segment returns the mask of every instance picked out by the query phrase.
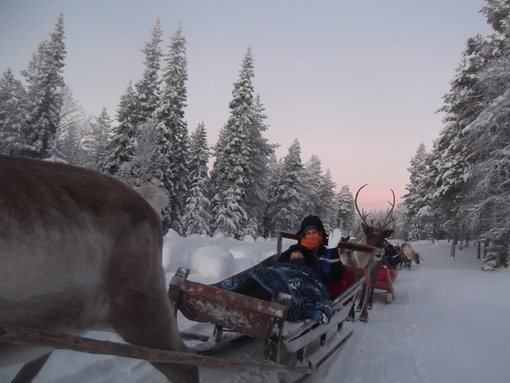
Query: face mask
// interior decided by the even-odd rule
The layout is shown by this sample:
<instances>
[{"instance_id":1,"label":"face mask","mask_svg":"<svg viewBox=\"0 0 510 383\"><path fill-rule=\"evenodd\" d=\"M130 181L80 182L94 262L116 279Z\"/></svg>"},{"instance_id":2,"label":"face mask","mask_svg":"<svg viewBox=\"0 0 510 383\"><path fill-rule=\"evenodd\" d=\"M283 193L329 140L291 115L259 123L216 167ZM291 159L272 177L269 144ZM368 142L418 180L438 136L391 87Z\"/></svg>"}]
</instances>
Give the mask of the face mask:
<instances>
[{"instance_id":1,"label":"face mask","mask_svg":"<svg viewBox=\"0 0 510 383\"><path fill-rule=\"evenodd\" d=\"M319 246L322 242L322 236L319 236L315 237L305 237L301 240L300 244L308 249L314 249Z\"/></svg>"},{"instance_id":2,"label":"face mask","mask_svg":"<svg viewBox=\"0 0 510 383\"><path fill-rule=\"evenodd\" d=\"M306 263L306 259L304 258L296 258L289 261L289 262L293 264L302 265L304 266Z\"/></svg>"}]
</instances>

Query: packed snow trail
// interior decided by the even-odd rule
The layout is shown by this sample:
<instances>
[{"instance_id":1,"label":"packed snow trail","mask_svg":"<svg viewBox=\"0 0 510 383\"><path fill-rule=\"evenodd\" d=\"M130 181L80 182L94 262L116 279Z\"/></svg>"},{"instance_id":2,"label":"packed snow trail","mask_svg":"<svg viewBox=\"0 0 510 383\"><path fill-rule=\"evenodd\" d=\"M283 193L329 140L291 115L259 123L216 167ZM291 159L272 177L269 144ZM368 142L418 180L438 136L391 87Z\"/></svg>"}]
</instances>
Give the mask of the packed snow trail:
<instances>
[{"instance_id":1,"label":"packed snow trail","mask_svg":"<svg viewBox=\"0 0 510 383\"><path fill-rule=\"evenodd\" d=\"M477 260L474 248L457 251L457 259L449 258L443 247L426 243L412 245L426 259L419 265L413 265L412 270L401 270L395 282L395 300L390 304L385 303L384 294L375 294L373 310L369 312L369 323L346 324L355 330L353 335L332 365L324 378L324 382L333 382L335 377L341 377L340 381L344 383L371 382L406 383L453 382L508 382L510 367L505 353L495 351L505 349L505 336L502 332L498 344L494 344L494 336L486 336L488 332L506 329L505 318L510 303L509 294L494 296L495 284L501 284L501 291L508 291L510 285L508 269L493 273L480 271L481 261ZM491 380L487 376L487 371L491 371Z\"/></svg>"},{"instance_id":2,"label":"packed snow trail","mask_svg":"<svg viewBox=\"0 0 510 383\"><path fill-rule=\"evenodd\" d=\"M476 252L472 246L458 251L455 259L449 258L450 246L445 240L435 244L428 242L411 243L425 260L419 265L413 265L412 270L401 270L395 282L395 299L387 305L384 294L376 294L368 323L345 323L345 330L354 329L353 334L340 351L328 360L308 383L450 383L454 382L473 383L485 382L496 383L508 383L510 375L510 364L508 360L508 319L510 315L510 269L500 268L493 272L480 271L482 262L476 259ZM168 381L147 362L136 360L64 351L55 351L33 383L99 383L103 382L148 383L163 383ZM201 383L274 383L274 377L265 374L238 373L200 368ZM237 345L215 355L228 360L261 361L263 342L254 341ZM22 365L0 368L0 382L10 382ZM104 332L90 332L86 336L116 341L120 339L117 335ZM173 243L182 252L185 244L194 249L202 245L192 238ZM265 248L266 244L257 243L252 246Z\"/></svg>"}]
</instances>

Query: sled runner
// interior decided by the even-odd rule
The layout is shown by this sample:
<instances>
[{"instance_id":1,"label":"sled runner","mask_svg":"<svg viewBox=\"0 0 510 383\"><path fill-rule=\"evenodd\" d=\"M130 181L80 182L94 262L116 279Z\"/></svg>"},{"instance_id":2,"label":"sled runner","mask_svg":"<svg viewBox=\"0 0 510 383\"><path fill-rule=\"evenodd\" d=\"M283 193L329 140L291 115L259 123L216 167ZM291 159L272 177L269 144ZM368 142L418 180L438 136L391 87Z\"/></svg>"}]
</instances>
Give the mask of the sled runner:
<instances>
[{"instance_id":1,"label":"sled runner","mask_svg":"<svg viewBox=\"0 0 510 383\"><path fill-rule=\"evenodd\" d=\"M191 347L201 354L211 354L242 339L253 338L263 340L263 358L267 361L289 365L318 367L328 359L348 338L351 334L341 328L345 320L355 321L353 306L356 302L358 294L368 278L364 268L346 268L345 272L352 277L353 283L332 301L333 313L329 324L320 324L310 319L294 322L285 321L291 300L291 295L280 293L276 302L270 302L218 288L219 283L214 285L206 285L188 280L189 270L180 268L170 282L169 295L175 311L179 310L187 319L196 322L206 322L214 324L214 330L209 338L186 333L183 339L193 339L196 343ZM294 233L279 232L277 254L231 278L236 278L256 268L271 266L281 253L283 238L297 239ZM306 376L287 375L279 377L281 381L302 381ZM349 244L345 246L354 246L359 251L373 252L372 246ZM340 247L344 246L345 242L341 242Z\"/></svg>"}]
</instances>

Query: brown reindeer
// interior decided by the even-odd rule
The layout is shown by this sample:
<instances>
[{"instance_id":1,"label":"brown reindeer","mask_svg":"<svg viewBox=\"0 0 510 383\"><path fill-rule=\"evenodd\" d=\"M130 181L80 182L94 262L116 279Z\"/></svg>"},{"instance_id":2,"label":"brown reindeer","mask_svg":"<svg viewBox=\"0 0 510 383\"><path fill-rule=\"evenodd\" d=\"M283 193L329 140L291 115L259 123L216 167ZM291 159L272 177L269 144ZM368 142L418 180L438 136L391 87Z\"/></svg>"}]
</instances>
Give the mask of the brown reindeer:
<instances>
[{"instance_id":1,"label":"brown reindeer","mask_svg":"<svg viewBox=\"0 0 510 383\"><path fill-rule=\"evenodd\" d=\"M368 214L365 214L359 209L357 200L360 192L367 184L364 184L357 192L355 198L355 207L362 221L362 227L363 233L358 236L353 242L365 245L373 246L377 248L374 254L360 252L354 251L348 254L346 259L347 263L353 266L364 268L369 272L370 277L369 300L368 307L371 308L373 300L373 288L378 271L384 265L381 258L384 253L384 241L393 234L393 230L386 229L393 220L392 214L395 204L395 195L392 189L393 199L393 203L390 203L391 209L383 222L376 225L367 222ZM366 287L362 291L362 297L360 302L364 302L364 297L366 293Z\"/></svg>"},{"instance_id":2,"label":"brown reindeer","mask_svg":"<svg viewBox=\"0 0 510 383\"><path fill-rule=\"evenodd\" d=\"M90 329L110 327L129 343L157 349L189 352L181 339L167 294L162 259L162 227L160 215L139 193L112 177L79 167L37 160L0 156L0 324L26 327L79 335ZM38 357L52 351L46 347L0 342L0 366ZM173 382L190 383L198 382L198 368L193 366L159 363L152 364ZM150 188L143 191L147 198L155 201L162 195Z\"/></svg>"}]
</instances>

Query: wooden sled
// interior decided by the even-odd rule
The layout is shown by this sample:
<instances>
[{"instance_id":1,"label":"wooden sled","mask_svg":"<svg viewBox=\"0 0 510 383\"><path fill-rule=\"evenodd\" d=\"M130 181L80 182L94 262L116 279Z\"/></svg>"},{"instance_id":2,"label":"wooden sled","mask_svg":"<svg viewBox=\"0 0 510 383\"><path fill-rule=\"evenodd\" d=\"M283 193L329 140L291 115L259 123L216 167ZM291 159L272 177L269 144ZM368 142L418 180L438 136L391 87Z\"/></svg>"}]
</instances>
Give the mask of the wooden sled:
<instances>
[{"instance_id":1,"label":"wooden sled","mask_svg":"<svg viewBox=\"0 0 510 383\"><path fill-rule=\"evenodd\" d=\"M375 281L374 288L377 289L386 291L386 302L391 303L394 298L394 293L393 284L398 274L398 268L391 268L385 265L379 270Z\"/></svg>"},{"instance_id":2,"label":"wooden sled","mask_svg":"<svg viewBox=\"0 0 510 383\"><path fill-rule=\"evenodd\" d=\"M357 319L354 315L354 306L360 291L368 279L366 270L358 268L350 268L354 276L354 283L332 301L334 312L329 324L320 324L310 319L297 322L285 321L291 299L289 295L280 293L276 302L272 303L218 288L216 285L207 285L187 280L189 270L180 268L170 282L169 295L175 311L179 310L187 319L197 322L208 322L214 324L214 330L208 339L201 336L194 337L197 342L192 348L199 353L210 354L226 347L241 338L259 339L263 341L263 357L265 361L294 366L310 366L318 368L337 350L342 346L352 333L341 329L344 321ZM297 239L294 233L280 232L276 254L257 265L231 278L236 277L255 268L270 266L280 256L282 248L282 238ZM279 379L284 382L298 382L306 379L307 375L291 374L280 374ZM356 250L372 252L372 247L355 244ZM231 331L238 334L238 337L232 337ZM189 338L193 338L192 334L187 334Z\"/></svg>"}]
</instances>

